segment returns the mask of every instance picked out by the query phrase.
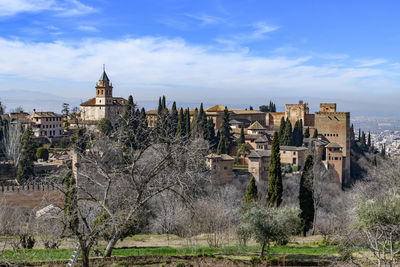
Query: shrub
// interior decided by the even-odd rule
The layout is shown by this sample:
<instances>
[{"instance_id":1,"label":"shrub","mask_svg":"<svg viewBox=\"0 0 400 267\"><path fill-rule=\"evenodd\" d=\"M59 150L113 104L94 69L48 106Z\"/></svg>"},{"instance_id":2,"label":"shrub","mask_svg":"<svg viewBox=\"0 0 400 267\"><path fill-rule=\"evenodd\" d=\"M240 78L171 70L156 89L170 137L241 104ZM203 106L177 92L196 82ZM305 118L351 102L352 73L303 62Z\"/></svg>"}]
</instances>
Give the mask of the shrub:
<instances>
[{"instance_id":1,"label":"shrub","mask_svg":"<svg viewBox=\"0 0 400 267\"><path fill-rule=\"evenodd\" d=\"M48 149L44 148L45 147L41 147L39 148L38 148L36 152L36 157L39 159L43 159L41 160L47 161L49 157L49 153Z\"/></svg>"},{"instance_id":2,"label":"shrub","mask_svg":"<svg viewBox=\"0 0 400 267\"><path fill-rule=\"evenodd\" d=\"M180 262L176 264L176 267L185 267L185 263L181 262Z\"/></svg>"}]
</instances>

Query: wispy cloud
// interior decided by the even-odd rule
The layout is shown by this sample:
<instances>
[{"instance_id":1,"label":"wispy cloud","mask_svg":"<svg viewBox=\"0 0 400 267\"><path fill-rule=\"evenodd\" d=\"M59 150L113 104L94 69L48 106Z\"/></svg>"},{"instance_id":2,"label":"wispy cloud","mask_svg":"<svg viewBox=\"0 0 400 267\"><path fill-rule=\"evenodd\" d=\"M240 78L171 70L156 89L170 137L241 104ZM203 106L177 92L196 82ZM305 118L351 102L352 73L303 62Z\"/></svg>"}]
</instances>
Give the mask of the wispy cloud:
<instances>
[{"instance_id":1,"label":"wispy cloud","mask_svg":"<svg viewBox=\"0 0 400 267\"><path fill-rule=\"evenodd\" d=\"M31 13L35 13L43 11L53 11L55 15L62 16L74 16L88 14L96 11L96 9L90 6L86 5L81 2L77 0L14 0L0 0L0 16L13 16L23 12Z\"/></svg>"},{"instance_id":2,"label":"wispy cloud","mask_svg":"<svg viewBox=\"0 0 400 267\"><path fill-rule=\"evenodd\" d=\"M362 67L370 67L380 65L388 62L387 61L387 60L382 58L378 58L376 59L368 59L356 60L356 61L359 65L357 66Z\"/></svg>"},{"instance_id":3,"label":"wispy cloud","mask_svg":"<svg viewBox=\"0 0 400 267\"><path fill-rule=\"evenodd\" d=\"M253 25L253 27L256 29L251 33L251 37L254 39L257 39L264 38L266 34L277 30L280 27L268 25L263 22L258 22Z\"/></svg>"},{"instance_id":4,"label":"wispy cloud","mask_svg":"<svg viewBox=\"0 0 400 267\"><path fill-rule=\"evenodd\" d=\"M279 28L280 27L276 26L269 25L263 22L258 22L251 25L249 30L245 32L242 32L228 36L220 37L216 38L216 41L221 44L230 44L231 48L240 45L240 44L253 42L262 39L267 38L269 33L273 32L279 29Z\"/></svg>"},{"instance_id":5,"label":"wispy cloud","mask_svg":"<svg viewBox=\"0 0 400 267\"><path fill-rule=\"evenodd\" d=\"M185 16L195 20L200 21L201 25L205 25L223 23L227 21L223 18L209 15L205 14L200 14L198 15L194 14L190 14L186 13Z\"/></svg>"},{"instance_id":6,"label":"wispy cloud","mask_svg":"<svg viewBox=\"0 0 400 267\"><path fill-rule=\"evenodd\" d=\"M84 25L80 25L82 26L78 26L76 29L80 31L91 32L99 32L99 31L96 27L92 26Z\"/></svg>"}]
</instances>

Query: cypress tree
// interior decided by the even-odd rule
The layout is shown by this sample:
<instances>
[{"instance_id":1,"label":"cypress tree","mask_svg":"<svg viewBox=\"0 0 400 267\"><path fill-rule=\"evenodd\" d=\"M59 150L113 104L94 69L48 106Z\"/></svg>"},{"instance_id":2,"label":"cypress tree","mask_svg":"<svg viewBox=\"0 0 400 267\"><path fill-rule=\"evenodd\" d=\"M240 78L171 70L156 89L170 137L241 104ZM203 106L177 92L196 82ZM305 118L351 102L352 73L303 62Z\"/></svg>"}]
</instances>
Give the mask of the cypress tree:
<instances>
[{"instance_id":1,"label":"cypress tree","mask_svg":"<svg viewBox=\"0 0 400 267\"><path fill-rule=\"evenodd\" d=\"M352 123L350 131L351 137L351 141L355 141L355 137L354 126Z\"/></svg>"},{"instance_id":2,"label":"cypress tree","mask_svg":"<svg viewBox=\"0 0 400 267\"><path fill-rule=\"evenodd\" d=\"M281 118L281 119L279 131L279 135L280 145L282 145L283 144L283 140L284 136L286 123L284 117Z\"/></svg>"},{"instance_id":3,"label":"cypress tree","mask_svg":"<svg viewBox=\"0 0 400 267\"><path fill-rule=\"evenodd\" d=\"M364 130L361 135L361 141L360 139L361 146L364 150L365 149L367 144L366 143L366 136Z\"/></svg>"},{"instance_id":4,"label":"cypress tree","mask_svg":"<svg viewBox=\"0 0 400 267\"><path fill-rule=\"evenodd\" d=\"M305 138L309 138L310 137L310 133L309 128L308 126L305 131L304 136Z\"/></svg>"},{"instance_id":5,"label":"cypress tree","mask_svg":"<svg viewBox=\"0 0 400 267\"><path fill-rule=\"evenodd\" d=\"M258 191L255 178L252 176L249 183L246 188L245 203L245 204L249 204L258 200Z\"/></svg>"},{"instance_id":6,"label":"cypress tree","mask_svg":"<svg viewBox=\"0 0 400 267\"><path fill-rule=\"evenodd\" d=\"M287 146L292 146L293 144L293 137L292 126L290 120L287 118L285 125L284 136L283 135L282 145Z\"/></svg>"},{"instance_id":7,"label":"cypress tree","mask_svg":"<svg viewBox=\"0 0 400 267\"><path fill-rule=\"evenodd\" d=\"M25 183L30 178L34 176L34 169L35 153L36 149L35 148L35 144L33 138L33 132L31 127L28 127L25 131L21 138L21 147L20 158L18 163L17 176L17 180L21 185ZM17 127L19 126L14 126Z\"/></svg>"},{"instance_id":8,"label":"cypress tree","mask_svg":"<svg viewBox=\"0 0 400 267\"><path fill-rule=\"evenodd\" d=\"M185 111L185 116L184 114L185 120L185 130L186 132L185 134L189 139L191 135L191 129L190 112L188 107Z\"/></svg>"},{"instance_id":9,"label":"cypress tree","mask_svg":"<svg viewBox=\"0 0 400 267\"><path fill-rule=\"evenodd\" d=\"M164 95L162 98L162 110L166 110L167 109L166 102L166 98Z\"/></svg>"},{"instance_id":10,"label":"cypress tree","mask_svg":"<svg viewBox=\"0 0 400 267\"><path fill-rule=\"evenodd\" d=\"M158 117L160 117L163 109L161 98L160 96L159 98L158 108L157 111Z\"/></svg>"},{"instance_id":11,"label":"cypress tree","mask_svg":"<svg viewBox=\"0 0 400 267\"><path fill-rule=\"evenodd\" d=\"M371 145L371 135L369 131L368 136L367 145L370 149Z\"/></svg>"},{"instance_id":12,"label":"cypress tree","mask_svg":"<svg viewBox=\"0 0 400 267\"><path fill-rule=\"evenodd\" d=\"M205 137L207 136L208 132L208 123L206 114L203 107L203 103L201 103L199 113L198 123L200 132L202 134L199 136L207 140Z\"/></svg>"},{"instance_id":13,"label":"cypress tree","mask_svg":"<svg viewBox=\"0 0 400 267\"><path fill-rule=\"evenodd\" d=\"M184 109L180 108L178 117L177 130L176 135L179 136L185 136L186 133L185 128L185 122L183 110Z\"/></svg>"},{"instance_id":14,"label":"cypress tree","mask_svg":"<svg viewBox=\"0 0 400 267\"><path fill-rule=\"evenodd\" d=\"M361 130L359 127L358 141L361 142Z\"/></svg>"},{"instance_id":15,"label":"cypress tree","mask_svg":"<svg viewBox=\"0 0 400 267\"><path fill-rule=\"evenodd\" d=\"M282 201L283 186L282 183L282 174L280 160L280 153L279 140L278 133L275 131L272 143L271 155L269 171L268 190L266 198L268 206L273 207L279 207Z\"/></svg>"},{"instance_id":16,"label":"cypress tree","mask_svg":"<svg viewBox=\"0 0 400 267\"><path fill-rule=\"evenodd\" d=\"M197 108L195 108L193 115L192 126L191 124L192 130L192 137L196 138L200 137L200 132L199 117L199 113Z\"/></svg>"},{"instance_id":17,"label":"cypress tree","mask_svg":"<svg viewBox=\"0 0 400 267\"><path fill-rule=\"evenodd\" d=\"M232 146L233 138L231 131L230 120L230 116L227 107L225 107L224 111L224 115L222 124L221 129L221 136L223 136L223 140L225 141L225 145L224 146L228 154Z\"/></svg>"},{"instance_id":18,"label":"cypress tree","mask_svg":"<svg viewBox=\"0 0 400 267\"><path fill-rule=\"evenodd\" d=\"M318 138L318 130L316 129L315 128L312 138Z\"/></svg>"},{"instance_id":19,"label":"cypress tree","mask_svg":"<svg viewBox=\"0 0 400 267\"><path fill-rule=\"evenodd\" d=\"M381 152L381 156L384 157L385 157L386 153L386 146L387 145L383 144Z\"/></svg>"},{"instance_id":20,"label":"cypress tree","mask_svg":"<svg viewBox=\"0 0 400 267\"><path fill-rule=\"evenodd\" d=\"M217 154L227 154L227 152L226 143L227 143L223 134L221 134L220 137L219 142L217 148Z\"/></svg>"},{"instance_id":21,"label":"cypress tree","mask_svg":"<svg viewBox=\"0 0 400 267\"><path fill-rule=\"evenodd\" d=\"M306 159L300 181L299 195L300 211L301 209L300 217L302 224L302 228L303 236L306 236L306 233L312 228L315 212L314 202L313 195L313 182L314 178L313 171L313 158L311 154L309 154Z\"/></svg>"},{"instance_id":22,"label":"cypress tree","mask_svg":"<svg viewBox=\"0 0 400 267\"><path fill-rule=\"evenodd\" d=\"M213 121L212 118L209 118L207 121L207 131L205 137L205 139L209 141L210 147L213 151L215 151L217 144L217 142L220 140L216 138L215 134L215 130L214 126L215 126Z\"/></svg>"},{"instance_id":23,"label":"cypress tree","mask_svg":"<svg viewBox=\"0 0 400 267\"><path fill-rule=\"evenodd\" d=\"M171 109L170 120L171 133L172 135L176 135L178 123L178 111L176 107L176 102L174 101Z\"/></svg>"}]
</instances>

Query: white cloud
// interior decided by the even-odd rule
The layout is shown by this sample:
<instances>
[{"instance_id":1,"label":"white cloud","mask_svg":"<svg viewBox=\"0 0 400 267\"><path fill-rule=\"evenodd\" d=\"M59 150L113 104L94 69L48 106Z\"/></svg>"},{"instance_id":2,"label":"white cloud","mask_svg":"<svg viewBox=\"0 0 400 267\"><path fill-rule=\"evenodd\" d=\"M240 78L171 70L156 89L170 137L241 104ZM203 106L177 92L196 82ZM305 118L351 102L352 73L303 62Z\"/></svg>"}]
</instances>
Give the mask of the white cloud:
<instances>
[{"instance_id":1,"label":"white cloud","mask_svg":"<svg viewBox=\"0 0 400 267\"><path fill-rule=\"evenodd\" d=\"M197 14L188 14L188 13L184 15L186 16L193 19L200 21L202 25L215 24L221 23L225 22L225 19L219 17L207 15L205 14L195 15Z\"/></svg>"},{"instance_id":2,"label":"white cloud","mask_svg":"<svg viewBox=\"0 0 400 267\"><path fill-rule=\"evenodd\" d=\"M84 25L80 25L82 26L78 26L76 29L81 31L90 32L97 32L99 31L96 27L92 26Z\"/></svg>"},{"instance_id":3,"label":"white cloud","mask_svg":"<svg viewBox=\"0 0 400 267\"><path fill-rule=\"evenodd\" d=\"M84 4L77 0L62 0L58 1L52 0L0 0L0 16L13 16L19 13L27 12L32 13L41 12L46 10L55 12L56 15L62 16L66 16L83 15L97 11L94 8Z\"/></svg>"},{"instance_id":4,"label":"white cloud","mask_svg":"<svg viewBox=\"0 0 400 267\"><path fill-rule=\"evenodd\" d=\"M101 71L102 64L105 63L110 77L116 88L116 94L123 95L133 92L142 99L153 99L163 93L178 100L199 101L206 97L215 101L227 101L228 97L238 100L251 97L259 99L277 96L315 95L330 96L344 95L354 92L383 89L378 85L384 84L390 88L398 86L390 82L394 74L379 68L350 66L312 65L310 57L271 57L253 56L244 50L220 51L213 47L191 45L180 39L144 37L135 39L107 40L91 39L73 42L32 43L0 38L0 49L2 56L0 63L0 75L12 76L30 87L35 81L58 84L57 88L52 90L62 95L85 98L93 94L91 85L95 83ZM5 89L11 82L3 78L2 85Z\"/></svg>"},{"instance_id":5,"label":"white cloud","mask_svg":"<svg viewBox=\"0 0 400 267\"><path fill-rule=\"evenodd\" d=\"M255 39L263 38L264 37L266 33L270 33L280 28L276 26L274 26L268 25L262 22L257 22L259 23L256 23L252 26L256 29L252 32L251 36Z\"/></svg>"},{"instance_id":6,"label":"white cloud","mask_svg":"<svg viewBox=\"0 0 400 267\"><path fill-rule=\"evenodd\" d=\"M357 66L362 67L370 67L380 65L386 63L387 63L387 61L386 59L378 58L376 59L371 59L355 60L360 64Z\"/></svg>"}]
</instances>

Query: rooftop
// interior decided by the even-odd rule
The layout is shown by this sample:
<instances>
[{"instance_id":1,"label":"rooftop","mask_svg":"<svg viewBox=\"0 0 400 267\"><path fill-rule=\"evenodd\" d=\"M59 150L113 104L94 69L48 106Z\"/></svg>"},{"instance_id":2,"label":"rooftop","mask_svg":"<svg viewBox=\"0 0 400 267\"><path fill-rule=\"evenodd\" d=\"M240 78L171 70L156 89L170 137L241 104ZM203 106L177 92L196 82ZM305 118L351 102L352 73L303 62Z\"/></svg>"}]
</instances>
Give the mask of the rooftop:
<instances>
[{"instance_id":1,"label":"rooftop","mask_svg":"<svg viewBox=\"0 0 400 267\"><path fill-rule=\"evenodd\" d=\"M263 126L257 121L255 121L255 122L251 124L248 128L248 130L265 130L267 129Z\"/></svg>"}]
</instances>

